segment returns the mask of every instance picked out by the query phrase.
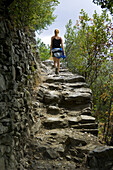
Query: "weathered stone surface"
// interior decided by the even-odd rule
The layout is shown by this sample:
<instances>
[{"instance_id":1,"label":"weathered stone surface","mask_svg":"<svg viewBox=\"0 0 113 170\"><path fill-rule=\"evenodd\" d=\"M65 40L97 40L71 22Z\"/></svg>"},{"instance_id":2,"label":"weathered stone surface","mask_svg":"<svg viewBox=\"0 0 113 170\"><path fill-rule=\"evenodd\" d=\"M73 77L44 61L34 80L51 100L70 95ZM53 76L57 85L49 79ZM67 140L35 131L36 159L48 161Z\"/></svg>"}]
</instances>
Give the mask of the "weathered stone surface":
<instances>
[{"instance_id":1,"label":"weathered stone surface","mask_svg":"<svg viewBox=\"0 0 113 170\"><path fill-rule=\"evenodd\" d=\"M85 124L87 123L83 124L79 123L76 125L72 125L71 127L78 129L98 129L98 124L96 123L91 123Z\"/></svg>"},{"instance_id":2,"label":"weathered stone surface","mask_svg":"<svg viewBox=\"0 0 113 170\"><path fill-rule=\"evenodd\" d=\"M6 91L6 87L5 80L2 74L0 74L0 92L4 91L5 89Z\"/></svg>"},{"instance_id":3,"label":"weathered stone surface","mask_svg":"<svg viewBox=\"0 0 113 170\"><path fill-rule=\"evenodd\" d=\"M53 66L53 61L51 60L46 60L42 62L44 63L43 64L47 66Z\"/></svg>"},{"instance_id":4,"label":"weathered stone surface","mask_svg":"<svg viewBox=\"0 0 113 170\"><path fill-rule=\"evenodd\" d=\"M90 103L91 99L91 94L89 93L73 92L66 91L62 92L62 99L60 105L62 105L68 107L76 107L74 106L79 105L83 103L85 104Z\"/></svg>"},{"instance_id":5,"label":"weathered stone surface","mask_svg":"<svg viewBox=\"0 0 113 170\"><path fill-rule=\"evenodd\" d=\"M62 76L58 77L54 76L56 77L54 77L50 75L49 75L46 80L47 83L53 83L57 82L62 83L64 82L64 77L60 77Z\"/></svg>"},{"instance_id":6,"label":"weathered stone surface","mask_svg":"<svg viewBox=\"0 0 113 170\"><path fill-rule=\"evenodd\" d=\"M0 16L0 170L9 170L24 169L24 167L20 161L24 157L25 149L25 144L30 133L31 128L32 126L37 133L39 126L39 122L33 126L34 121L38 117L33 118L33 113L34 109L32 105L33 91L34 86L40 82L40 68L36 62L34 55L32 53L31 45L32 41L27 33L25 35L22 29L18 31L14 26L12 22L7 18ZM33 37L33 33L32 35L31 37Z\"/></svg>"},{"instance_id":7,"label":"weathered stone surface","mask_svg":"<svg viewBox=\"0 0 113 170\"><path fill-rule=\"evenodd\" d=\"M49 169L74 169L83 170L92 169L89 167L95 168L93 165L93 161L92 157L90 153L91 153L97 148L106 147L98 142L98 138L93 135L97 135L98 131L98 127L95 122L95 118L91 116L92 96L92 91L88 87L88 85L84 82L84 78L82 76L74 75L70 74L67 70L61 70L61 71L57 77L53 72L49 70L44 76L44 82L39 89L38 93L38 100L43 103L41 108L45 108L44 112L40 110L42 114L41 118L42 124L39 131L35 135L36 138L35 145L37 147L37 151L33 153L37 159L36 159L35 163L28 167L33 168L41 167L38 169L44 169L45 167ZM110 166L106 165L107 168L111 166L112 168L112 161L108 158L110 162ZM96 167L98 169L100 167L99 163ZM71 162L71 165L66 162ZM88 163L86 165L86 159ZM44 165L47 163L47 166ZM54 163L52 162L54 159ZM50 64L49 67L50 69ZM67 72L67 77L66 75ZM101 162L102 164L102 159Z\"/></svg>"},{"instance_id":8,"label":"weathered stone surface","mask_svg":"<svg viewBox=\"0 0 113 170\"><path fill-rule=\"evenodd\" d=\"M5 166L5 162L3 157L1 157L0 160L0 166L1 170L6 170Z\"/></svg>"},{"instance_id":9,"label":"weathered stone surface","mask_svg":"<svg viewBox=\"0 0 113 170\"><path fill-rule=\"evenodd\" d=\"M82 88L80 87L88 88L88 84L87 84L84 82L78 82L74 83L65 83L67 84L63 86L66 87L68 87L66 86L73 88Z\"/></svg>"},{"instance_id":10,"label":"weathered stone surface","mask_svg":"<svg viewBox=\"0 0 113 170\"><path fill-rule=\"evenodd\" d=\"M49 106L47 110L47 113L50 114L54 115L59 114L61 113L60 108L55 106Z\"/></svg>"},{"instance_id":11,"label":"weathered stone surface","mask_svg":"<svg viewBox=\"0 0 113 170\"><path fill-rule=\"evenodd\" d=\"M113 147L101 146L102 147L97 147L92 151L89 153L87 162L89 166L93 169L102 170L106 170L110 169L109 170L113 168Z\"/></svg>"},{"instance_id":12,"label":"weathered stone surface","mask_svg":"<svg viewBox=\"0 0 113 170\"><path fill-rule=\"evenodd\" d=\"M45 91L43 100L45 101L43 102L47 104L52 103L59 103L60 97L60 93L56 91Z\"/></svg>"},{"instance_id":13,"label":"weathered stone surface","mask_svg":"<svg viewBox=\"0 0 113 170\"><path fill-rule=\"evenodd\" d=\"M5 133L8 132L8 127L3 126L2 122L1 124L0 122L0 135Z\"/></svg>"},{"instance_id":14,"label":"weathered stone surface","mask_svg":"<svg viewBox=\"0 0 113 170\"><path fill-rule=\"evenodd\" d=\"M47 118L48 119L44 122L44 126L48 128L48 129L51 128L49 129L54 128L63 128L64 126L64 128L68 126L67 122L68 121L57 117L51 117Z\"/></svg>"},{"instance_id":15,"label":"weathered stone surface","mask_svg":"<svg viewBox=\"0 0 113 170\"><path fill-rule=\"evenodd\" d=\"M55 159L59 157L58 151L57 153L54 148L47 148L46 151L49 156L51 159Z\"/></svg>"},{"instance_id":16,"label":"weathered stone surface","mask_svg":"<svg viewBox=\"0 0 113 170\"><path fill-rule=\"evenodd\" d=\"M78 75L74 76L68 78L64 76L57 77L52 75L49 75L46 80L47 83L51 83L55 82L64 83L65 82L66 83L70 83L81 82L85 82L85 81L84 77Z\"/></svg>"}]
</instances>

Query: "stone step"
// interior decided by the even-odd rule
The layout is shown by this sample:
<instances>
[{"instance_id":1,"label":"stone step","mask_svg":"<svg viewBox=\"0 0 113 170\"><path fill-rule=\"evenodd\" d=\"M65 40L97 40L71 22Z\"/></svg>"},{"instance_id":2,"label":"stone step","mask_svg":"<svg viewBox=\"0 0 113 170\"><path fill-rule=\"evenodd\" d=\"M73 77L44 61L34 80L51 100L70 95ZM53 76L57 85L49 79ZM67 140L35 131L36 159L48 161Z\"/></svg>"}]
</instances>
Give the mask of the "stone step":
<instances>
[{"instance_id":1,"label":"stone step","mask_svg":"<svg viewBox=\"0 0 113 170\"><path fill-rule=\"evenodd\" d=\"M70 72L61 72L60 70L59 75L59 76L68 77L70 77L71 75L71 77L75 75Z\"/></svg>"},{"instance_id":2,"label":"stone step","mask_svg":"<svg viewBox=\"0 0 113 170\"><path fill-rule=\"evenodd\" d=\"M50 117L46 118L46 119L43 123L44 127L48 129L53 129L60 128L64 128L68 127L68 123L67 120L65 120L59 117Z\"/></svg>"},{"instance_id":3,"label":"stone step","mask_svg":"<svg viewBox=\"0 0 113 170\"><path fill-rule=\"evenodd\" d=\"M60 68L60 72L68 72L70 70L66 69ZM70 71L70 73L71 73L71 72Z\"/></svg>"},{"instance_id":4,"label":"stone step","mask_svg":"<svg viewBox=\"0 0 113 170\"><path fill-rule=\"evenodd\" d=\"M84 93L80 92L66 92L68 91L64 92L66 91L62 92L62 99L60 103L59 102L59 106L62 106L69 109L69 108L76 107L78 105L82 105L84 103L85 104L90 103L92 95L91 94L84 91Z\"/></svg>"},{"instance_id":5,"label":"stone step","mask_svg":"<svg viewBox=\"0 0 113 170\"><path fill-rule=\"evenodd\" d=\"M63 76L57 76L49 75L45 81L45 82L50 83L57 82L62 83L66 82L64 83L70 83L81 82L85 82L85 78L83 76L75 75L67 77Z\"/></svg>"},{"instance_id":6,"label":"stone step","mask_svg":"<svg viewBox=\"0 0 113 170\"><path fill-rule=\"evenodd\" d=\"M72 125L71 127L77 129L83 129L81 130L88 129L97 129L98 128L98 124L96 123L92 123L80 124L80 123L76 125Z\"/></svg>"},{"instance_id":7,"label":"stone step","mask_svg":"<svg viewBox=\"0 0 113 170\"><path fill-rule=\"evenodd\" d=\"M62 90L62 85L57 84L53 83L44 83L43 86L43 88L48 88L48 90Z\"/></svg>"},{"instance_id":8,"label":"stone step","mask_svg":"<svg viewBox=\"0 0 113 170\"><path fill-rule=\"evenodd\" d=\"M47 110L47 114L57 115L58 114L62 114L62 111L59 107L55 106L48 106Z\"/></svg>"},{"instance_id":9,"label":"stone step","mask_svg":"<svg viewBox=\"0 0 113 170\"><path fill-rule=\"evenodd\" d=\"M97 136L98 134L98 129L80 129L81 132L85 133L86 132Z\"/></svg>"},{"instance_id":10,"label":"stone step","mask_svg":"<svg viewBox=\"0 0 113 170\"><path fill-rule=\"evenodd\" d=\"M61 107L63 104L63 107L70 107L82 104L84 103L85 104L90 103L92 95L90 90L86 88L82 88L77 90L73 92L67 91L62 91L50 90L42 88L40 88L38 92L36 93L38 93L38 97L37 97L40 101L46 103L44 104L49 104L56 103L60 105Z\"/></svg>"},{"instance_id":11,"label":"stone step","mask_svg":"<svg viewBox=\"0 0 113 170\"><path fill-rule=\"evenodd\" d=\"M69 125L83 124L91 123L95 123L95 118L91 116L83 115L75 117L69 117L67 118L69 123Z\"/></svg>"},{"instance_id":12,"label":"stone step","mask_svg":"<svg viewBox=\"0 0 113 170\"><path fill-rule=\"evenodd\" d=\"M85 127L85 123L86 125L86 130L88 126L89 129L90 128L92 122L92 126L94 126L94 127L95 130L94 122L95 124L95 118L91 116L81 115L82 116L72 117L68 117L64 115L59 115L51 116L51 117L48 115L43 123L44 127L48 129L62 128L66 128L71 126L71 127L75 128L74 127L77 129L81 129L76 127L79 127L81 123L81 126L82 128ZM89 122L89 127L88 125ZM91 127L92 129L93 127Z\"/></svg>"},{"instance_id":13,"label":"stone step","mask_svg":"<svg viewBox=\"0 0 113 170\"><path fill-rule=\"evenodd\" d=\"M89 87L87 83L83 82L78 82L74 83L67 83L63 85L62 84L63 89L66 89L68 87L75 88L73 89L78 88L82 88L80 87L88 88Z\"/></svg>"},{"instance_id":14,"label":"stone step","mask_svg":"<svg viewBox=\"0 0 113 170\"><path fill-rule=\"evenodd\" d=\"M30 169L35 170L76 170L74 169L79 170L88 170L90 169L84 166L83 168L83 166L81 167L82 166L78 163L78 165L76 161L78 160L78 162L83 162L81 160L81 159L74 158L76 159L74 159L75 161L70 160L71 157L69 156L67 156L67 160L62 160L62 158L60 158L57 160L38 160L38 156L36 156L35 155L34 160L36 159L36 161L32 161L35 163L31 164L30 165L28 170L32 170Z\"/></svg>"},{"instance_id":15,"label":"stone step","mask_svg":"<svg viewBox=\"0 0 113 170\"><path fill-rule=\"evenodd\" d=\"M51 68L54 64L53 65L53 60L46 60L41 62L43 63L43 64L47 66L51 66Z\"/></svg>"}]
</instances>

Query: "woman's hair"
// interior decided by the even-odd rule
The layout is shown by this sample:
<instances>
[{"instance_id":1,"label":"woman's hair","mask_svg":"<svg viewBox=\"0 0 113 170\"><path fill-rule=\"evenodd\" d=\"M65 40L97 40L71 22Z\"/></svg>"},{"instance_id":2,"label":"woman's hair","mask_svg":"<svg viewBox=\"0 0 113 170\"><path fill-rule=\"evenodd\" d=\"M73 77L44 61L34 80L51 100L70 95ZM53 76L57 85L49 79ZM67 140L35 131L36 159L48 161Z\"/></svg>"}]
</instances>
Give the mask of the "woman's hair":
<instances>
[{"instance_id":1,"label":"woman's hair","mask_svg":"<svg viewBox=\"0 0 113 170\"><path fill-rule=\"evenodd\" d=\"M57 29L56 28L54 32L55 34L55 35L59 33L59 30Z\"/></svg>"}]
</instances>

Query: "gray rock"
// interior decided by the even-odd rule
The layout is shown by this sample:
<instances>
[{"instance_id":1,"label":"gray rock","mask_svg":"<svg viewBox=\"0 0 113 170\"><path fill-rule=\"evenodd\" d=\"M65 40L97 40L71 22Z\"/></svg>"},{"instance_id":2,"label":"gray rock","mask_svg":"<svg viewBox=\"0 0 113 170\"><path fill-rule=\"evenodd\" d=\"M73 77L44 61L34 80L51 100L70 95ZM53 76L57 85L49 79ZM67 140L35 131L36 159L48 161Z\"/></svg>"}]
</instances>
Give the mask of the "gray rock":
<instances>
[{"instance_id":1,"label":"gray rock","mask_svg":"<svg viewBox=\"0 0 113 170\"><path fill-rule=\"evenodd\" d=\"M50 114L55 115L61 113L60 110L60 108L55 106L49 106L47 110L47 113Z\"/></svg>"},{"instance_id":2,"label":"gray rock","mask_svg":"<svg viewBox=\"0 0 113 170\"><path fill-rule=\"evenodd\" d=\"M85 82L85 78L84 77L79 75L76 75L69 78L66 78L65 81L66 83L70 83L81 82Z\"/></svg>"},{"instance_id":3,"label":"gray rock","mask_svg":"<svg viewBox=\"0 0 113 170\"><path fill-rule=\"evenodd\" d=\"M0 21L0 37L1 39L5 38L5 31L4 22Z\"/></svg>"},{"instance_id":4,"label":"gray rock","mask_svg":"<svg viewBox=\"0 0 113 170\"><path fill-rule=\"evenodd\" d=\"M113 167L113 147L103 146L99 147L101 146L96 147L93 151L92 151L89 153L87 162L89 166L93 169L101 170L105 170L112 169Z\"/></svg>"},{"instance_id":5,"label":"gray rock","mask_svg":"<svg viewBox=\"0 0 113 170\"><path fill-rule=\"evenodd\" d=\"M53 83L58 82L63 83L64 81L64 77L60 76L61 77L54 77L50 75L50 76L47 77L46 80L47 83Z\"/></svg>"},{"instance_id":6,"label":"gray rock","mask_svg":"<svg viewBox=\"0 0 113 170\"><path fill-rule=\"evenodd\" d=\"M68 125L67 121L61 118L55 117L49 117L45 120L44 125L45 127L49 129L60 128L64 128L68 126Z\"/></svg>"},{"instance_id":7,"label":"gray rock","mask_svg":"<svg viewBox=\"0 0 113 170\"><path fill-rule=\"evenodd\" d=\"M0 92L4 91L5 89L6 91L6 85L4 77L1 73L0 75Z\"/></svg>"},{"instance_id":8,"label":"gray rock","mask_svg":"<svg viewBox=\"0 0 113 170\"><path fill-rule=\"evenodd\" d=\"M37 133L39 130L41 126L41 122L39 118L38 120L39 121L35 123L31 128L31 132L33 135Z\"/></svg>"},{"instance_id":9,"label":"gray rock","mask_svg":"<svg viewBox=\"0 0 113 170\"><path fill-rule=\"evenodd\" d=\"M47 66L53 66L53 60L46 60L41 63L45 64Z\"/></svg>"},{"instance_id":10,"label":"gray rock","mask_svg":"<svg viewBox=\"0 0 113 170\"><path fill-rule=\"evenodd\" d=\"M3 157L1 157L0 160L0 169L2 170L6 170L5 166L5 162Z\"/></svg>"},{"instance_id":11,"label":"gray rock","mask_svg":"<svg viewBox=\"0 0 113 170\"><path fill-rule=\"evenodd\" d=\"M0 45L0 53L3 53L3 47L4 46Z\"/></svg>"},{"instance_id":12,"label":"gray rock","mask_svg":"<svg viewBox=\"0 0 113 170\"><path fill-rule=\"evenodd\" d=\"M6 146L2 145L0 145L0 158L3 156L6 151Z\"/></svg>"},{"instance_id":13,"label":"gray rock","mask_svg":"<svg viewBox=\"0 0 113 170\"><path fill-rule=\"evenodd\" d=\"M73 92L66 91L62 92L62 99L60 105L62 105L66 107L71 107L71 108L81 104L84 103L85 104L90 103L91 99L91 94L89 93Z\"/></svg>"},{"instance_id":14,"label":"gray rock","mask_svg":"<svg viewBox=\"0 0 113 170\"><path fill-rule=\"evenodd\" d=\"M0 135L8 132L8 127L3 126L2 122L1 124L0 122Z\"/></svg>"},{"instance_id":15,"label":"gray rock","mask_svg":"<svg viewBox=\"0 0 113 170\"><path fill-rule=\"evenodd\" d=\"M8 115L8 113L7 106L5 102L0 102L0 119L1 119Z\"/></svg>"},{"instance_id":16,"label":"gray rock","mask_svg":"<svg viewBox=\"0 0 113 170\"><path fill-rule=\"evenodd\" d=\"M44 100L43 98L44 102L45 103L47 104L52 103L50 104L55 103L59 103L60 97L60 93L56 91L45 91L44 96Z\"/></svg>"},{"instance_id":17,"label":"gray rock","mask_svg":"<svg viewBox=\"0 0 113 170\"><path fill-rule=\"evenodd\" d=\"M13 80L17 79L16 78L16 71L14 66L12 66L12 72Z\"/></svg>"},{"instance_id":18,"label":"gray rock","mask_svg":"<svg viewBox=\"0 0 113 170\"><path fill-rule=\"evenodd\" d=\"M59 157L59 156L58 152L53 149L55 148L49 148L47 149L46 150L46 151L50 157L50 158L55 159Z\"/></svg>"}]
</instances>

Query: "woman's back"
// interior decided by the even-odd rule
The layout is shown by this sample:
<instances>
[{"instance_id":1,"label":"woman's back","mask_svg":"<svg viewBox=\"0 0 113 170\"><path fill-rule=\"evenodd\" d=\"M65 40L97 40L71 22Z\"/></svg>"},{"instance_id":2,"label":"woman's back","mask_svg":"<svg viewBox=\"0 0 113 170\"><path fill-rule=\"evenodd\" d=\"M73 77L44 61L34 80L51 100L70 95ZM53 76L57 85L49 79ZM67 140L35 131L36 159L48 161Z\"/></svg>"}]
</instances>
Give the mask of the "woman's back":
<instances>
[{"instance_id":1,"label":"woman's back","mask_svg":"<svg viewBox=\"0 0 113 170\"><path fill-rule=\"evenodd\" d=\"M52 42L52 48L60 48L61 46L61 40L60 36L57 40L54 36Z\"/></svg>"}]
</instances>

